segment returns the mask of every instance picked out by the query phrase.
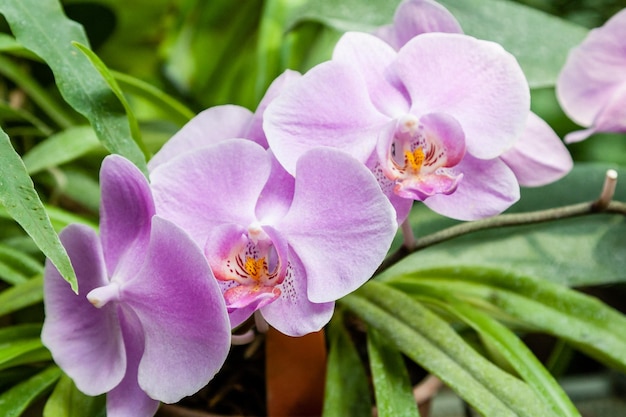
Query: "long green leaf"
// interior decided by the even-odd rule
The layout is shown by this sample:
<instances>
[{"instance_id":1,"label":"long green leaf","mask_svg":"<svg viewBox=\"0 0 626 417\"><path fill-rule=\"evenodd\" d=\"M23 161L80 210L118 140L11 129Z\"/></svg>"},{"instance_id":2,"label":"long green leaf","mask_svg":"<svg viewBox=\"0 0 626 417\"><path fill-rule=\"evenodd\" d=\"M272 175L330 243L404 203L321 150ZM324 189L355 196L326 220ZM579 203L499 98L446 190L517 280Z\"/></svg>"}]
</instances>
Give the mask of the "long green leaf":
<instances>
[{"instance_id":1,"label":"long green leaf","mask_svg":"<svg viewBox=\"0 0 626 417\"><path fill-rule=\"evenodd\" d=\"M18 340L0 344L0 370L4 369L10 365L12 361L21 356L42 348L41 339L37 338L33 339Z\"/></svg>"},{"instance_id":2,"label":"long green leaf","mask_svg":"<svg viewBox=\"0 0 626 417\"><path fill-rule=\"evenodd\" d=\"M0 244L0 259L12 267L20 270L22 274L29 277L38 274L43 273L43 266L39 261L27 254L5 245Z\"/></svg>"},{"instance_id":3,"label":"long green leaf","mask_svg":"<svg viewBox=\"0 0 626 417\"><path fill-rule=\"evenodd\" d=\"M73 126L52 136L32 147L23 157L23 161L30 175L32 175L41 171L47 168L54 167L74 160L82 156L88 152L98 148L100 144L94 131L90 126Z\"/></svg>"},{"instance_id":4,"label":"long green leaf","mask_svg":"<svg viewBox=\"0 0 626 417\"><path fill-rule=\"evenodd\" d=\"M38 303L43 300L43 276L38 276L27 281L13 286L1 292L0 293L0 316L2 316L18 310Z\"/></svg>"},{"instance_id":5,"label":"long green leaf","mask_svg":"<svg viewBox=\"0 0 626 417\"><path fill-rule=\"evenodd\" d=\"M452 313L475 330L485 339L497 349L498 354L504 357L508 363L535 391L546 403L551 405L553 411L559 415L570 417L580 417L580 414L558 383L525 344L508 328L481 311L463 302L458 301L447 292L441 292L442 301L437 306Z\"/></svg>"},{"instance_id":6,"label":"long green leaf","mask_svg":"<svg viewBox=\"0 0 626 417\"><path fill-rule=\"evenodd\" d=\"M69 282L73 289L77 291L76 277L66 252L52 226L49 218L22 161L13 148L7 135L0 129L0 203L6 210L22 227L29 235L41 250L53 263L65 279Z\"/></svg>"},{"instance_id":7,"label":"long green leaf","mask_svg":"<svg viewBox=\"0 0 626 417\"><path fill-rule=\"evenodd\" d=\"M54 366L50 366L38 374L0 394L0 409L3 413L3 417L18 417L41 395L45 392L50 389L53 384L58 380L62 373L58 367Z\"/></svg>"},{"instance_id":8,"label":"long green leaf","mask_svg":"<svg viewBox=\"0 0 626 417\"><path fill-rule=\"evenodd\" d=\"M105 396L103 395L96 397L89 397L78 390L72 380L68 376L63 375L46 403L43 412L43 417L82 417L86 416L93 417L104 417L105 413Z\"/></svg>"},{"instance_id":9,"label":"long green leaf","mask_svg":"<svg viewBox=\"0 0 626 417\"><path fill-rule=\"evenodd\" d=\"M400 277L392 283L395 287L412 294L430 293L444 291L454 294L458 298L485 308L489 311L501 313L528 329L553 335L564 340L598 360L626 372L626 317L597 299L548 281L522 276L504 274L496 270L451 269L444 271L433 271L429 276L417 277Z\"/></svg>"},{"instance_id":10,"label":"long green leaf","mask_svg":"<svg viewBox=\"0 0 626 417\"><path fill-rule=\"evenodd\" d=\"M371 416L371 401L365 372L355 347L342 323L343 315L336 314L329 327L330 348L328 360L323 412L322 417L342 417L346 416L361 417Z\"/></svg>"},{"instance_id":11,"label":"long green leaf","mask_svg":"<svg viewBox=\"0 0 626 417\"><path fill-rule=\"evenodd\" d=\"M116 80L109 69L102 61L89 47L75 41L71 43L82 52L87 57L94 67L101 75L108 85L111 90L115 95L123 106L127 116L131 135L134 140L142 151L145 157L149 158L150 154L142 140L138 123L131 108L126 99Z\"/></svg>"},{"instance_id":12,"label":"long green leaf","mask_svg":"<svg viewBox=\"0 0 626 417\"><path fill-rule=\"evenodd\" d=\"M341 301L378 331L406 355L424 368L438 377L481 413L488 416L553 416L554 414L524 382L501 370L476 352L442 319L423 306L418 302L402 292L375 281L370 281L354 293L346 297Z\"/></svg>"},{"instance_id":13,"label":"long green leaf","mask_svg":"<svg viewBox=\"0 0 626 417\"><path fill-rule=\"evenodd\" d=\"M418 409L412 393L412 389L402 355L382 337L378 330L368 328L368 350L378 413L379 417L419 417Z\"/></svg>"},{"instance_id":14,"label":"long green leaf","mask_svg":"<svg viewBox=\"0 0 626 417\"><path fill-rule=\"evenodd\" d=\"M127 93L135 95L149 100L151 104L161 109L164 114L180 126L182 126L195 116L195 113L183 104L156 87L137 78L119 72L111 71L112 74L122 90Z\"/></svg>"},{"instance_id":15,"label":"long green leaf","mask_svg":"<svg viewBox=\"0 0 626 417\"><path fill-rule=\"evenodd\" d=\"M65 100L77 111L87 117L103 144L109 151L121 154L133 162L147 174L147 169L144 154L132 138L128 120L124 107L106 82L88 59L73 47L72 42L89 45L83 27L65 16L57 0L0 0L0 11L5 17L18 42L37 54L49 65L54 74L58 88Z\"/></svg>"}]
</instances>

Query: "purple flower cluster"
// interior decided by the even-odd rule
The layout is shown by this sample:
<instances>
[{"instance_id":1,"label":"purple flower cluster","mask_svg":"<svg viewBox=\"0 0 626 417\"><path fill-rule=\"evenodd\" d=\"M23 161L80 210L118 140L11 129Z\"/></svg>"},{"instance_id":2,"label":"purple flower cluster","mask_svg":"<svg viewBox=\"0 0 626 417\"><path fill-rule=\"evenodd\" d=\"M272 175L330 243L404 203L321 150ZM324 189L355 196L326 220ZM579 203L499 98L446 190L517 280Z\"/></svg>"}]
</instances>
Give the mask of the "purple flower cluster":
<instances>
[{"instance_id":1,"label":"purple flower cluster","mask_svg":"<svg viewBox=\"0 0 626 417\"><path fill-rule=\"evenodd\" d=\"M399 6L394 23L374 34L347 32L337 44L332 59L302 75L288 70L273 82L255 113L233 104L206 109L181 129L149 162L149 181L128 161L118 155L105 158L101 171L102 194L100 236L86 226L72 225L60 234L77 273L80 294L74 294L51 263L46 265L45 286L46 317L42 337L58 365L89 395L108 393L108 417L154 415L159 401L175 402L206 385L225 362L233 330L255 314L286 335L299 336L321 329L332 317L335 301L365 284L385 257L400 223L405 220L414 201L420 201L437 212L458 219L477 219L501 213L519 198L519 185L535 186L554 181L569 171L572 161L564 146L547 124L529 111L529 88L516 59L496 44L466 36L448 11L431 0L406 0Z\"/></svg>"}]
</instances>

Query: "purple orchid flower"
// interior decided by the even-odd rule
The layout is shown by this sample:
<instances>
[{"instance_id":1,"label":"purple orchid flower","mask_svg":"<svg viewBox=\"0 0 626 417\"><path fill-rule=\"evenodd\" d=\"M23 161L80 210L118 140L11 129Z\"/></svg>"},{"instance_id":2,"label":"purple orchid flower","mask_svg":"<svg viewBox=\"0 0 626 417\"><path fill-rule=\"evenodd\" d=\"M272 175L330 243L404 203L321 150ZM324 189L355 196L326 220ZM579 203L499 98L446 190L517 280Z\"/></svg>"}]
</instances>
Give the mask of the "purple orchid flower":
<instances>
[{"instance_id":1,"label":"purple orchid flower","mask_svg":"<svg viewBox=\"0 0 626 417\"><path fill-rule=\"evenodd\" d=\"M514 57L495 44L460 34L426 33L415 37L397 51L374 35L352 32L344 35L337 44L331 60L315 67L293 83L267 107L264 126L268 141L280 163L292 174L297 160L307 149L319 146L334 147L348 152L372 170L397 211L399 221L405 220L414 199L422 201L433 210L450 217L466 220L482 218L499 213L519 199L519 185L514 173L499 157L513 146L524 129L529 112L529 88L522 72Z\"/></svg>"},{"instance_id":2,"label":"purple orchid flower","mask_svg":"<svg viewBox=\"0 0 626 417\"><path fill-rule=\"evenodd\" d=\"M369 278L385 256L397 229L393 208L382 193L371 173L356 160L336 149L316 149L303 154L297 163L295 179L278 164L271 152L254 142L243 139L232 139L184 153L154 169L151 175L157 213L182 227L201 245L217 279L221 285L233 328L239 325L257 310L271 326L290 336L298 336L321 329L333 314L335 300L353 291Z\"/></svg>"},{"instance_id":3,"label":"purple orchid flower","mask_svg":"<svg viewBox=\"0 0 626 417\"><path fill-rule=\"evenodd\" d=\"M571 50L567 60L559 76L556 87L557 97L565 113L574 121L587 129L567 134L564 140L569 143L581 141L598 132L626 132L626 8L616 14L601 27L590 31L585 40L577 47Z\"/></svg>"},{"instance_id":4,"label":"purple orchid flower","mask_svg":"<svg viewBox=\"0 0 626 417\"><path fill-rule=\"evenodd\" d=\"M300 73L291 70L287 70L272 82L254 113L244 107L235 105L224 105L212 107L203 111L190 120L186 125L164 144L162 148L151 159L147 165L151 172L158 166L185 152L232 138L243 138L251 140L268 149L268 144L262 127L264 111L271 101L289 84L300 77Z\"/></svg>"},{"instance_id":5,"label":"purple orchid flower","mask_svg":"<svg viewBox=\"0 0 626 417\"><path fill-rule=\"evenodd\" d=\"M573 168L573 161L570 154L559 137L550 126L537 115L531 112L528 118L525 130L511 148L500 156L501 160L505 162L514 173L520 185L529 187L540 186L556 181L568 173ZM374 33L398 50L414 37L428 32L463 33L461 26L453 15L442 5L432 0L404 0L396 9L393 24L381 27Z\"/></svg>"},{"instance_id":6,"label":"purple orchid flower","mask_svg":"<svg viewBox=\"0 0 626 417\"><path fill-rule=\"evenodd\" d=\"M155 414L160 401L171 403L194 393L208 383L224 362L230 346L230 327L222 295L202 252L186 233L169 221L154 215L154 205L147 180L131 162L119 156L108 156L103 162L101 173L102 196L100 237L89 227L82 225L70 225L59 235L72 261L79 283L79 295L75 294L50 262L46 264L44 285L45 319L41 338L56 362L74 381L79 389L88 395L107 393L107 416L112 417L149 417Z\"/></svg>"}]
</instances>

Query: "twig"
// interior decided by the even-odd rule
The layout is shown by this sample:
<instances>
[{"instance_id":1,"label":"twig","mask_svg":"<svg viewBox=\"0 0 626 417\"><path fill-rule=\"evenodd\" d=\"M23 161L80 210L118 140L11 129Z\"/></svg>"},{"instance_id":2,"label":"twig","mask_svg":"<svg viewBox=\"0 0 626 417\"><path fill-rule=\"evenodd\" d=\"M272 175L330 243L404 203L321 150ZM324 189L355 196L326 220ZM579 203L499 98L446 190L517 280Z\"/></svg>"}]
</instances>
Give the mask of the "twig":
<instances>
[{"instance_id":1,"label":"twig","mask_svg":"<svg viewBox=\"0 0 626 417\"><path fill-rule=\"evenodd\" d=\"M611 201L614 193L617 179L617 172L613 170L608 170L602 192L596 201L581 203L549 209L523 213L505 214L481 220L459 224L417 239L415 245L411 248L403 246L386 258L375 273L380 273L415 251L444 242L463 235L483 230L503 227L536 224L557 220L601 213L614 213L626 216L626 203L617 201Z\"/></svg>"}]
</instances>

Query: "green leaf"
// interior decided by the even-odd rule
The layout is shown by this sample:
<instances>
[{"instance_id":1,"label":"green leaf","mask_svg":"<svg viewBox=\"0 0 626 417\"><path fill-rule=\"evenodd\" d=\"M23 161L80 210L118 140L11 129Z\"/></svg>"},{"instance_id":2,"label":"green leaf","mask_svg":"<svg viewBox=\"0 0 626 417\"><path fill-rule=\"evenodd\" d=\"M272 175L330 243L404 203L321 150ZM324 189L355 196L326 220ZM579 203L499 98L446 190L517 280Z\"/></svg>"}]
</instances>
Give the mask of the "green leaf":
<instances>
[{"instance_id":1,"label":"green leaf","mask_svg":"<svg viewBox=\"0 0 626 417\"><path fill-rule=\"evenodd\" d=\"M113 71L111 72L121 89L130 94L147 99L154 105L161 109L163 113L180 126L182 126L195 116L195 113L180 102L156 87L141 80L123 73Z\"/></svg>"},{"instance_id":2,"label":"green leaf","mask_svg":"<svg viewBox=\"0 0 626 417\"><path fill-rule=\"evenodd\" d=\"M0 408L3 412L3 417L19 417L34 401L51 388L54 383L58 380L62 373L57 366L51 366L25 381L18 384L6 391L0 394Z\"/></svg>"},{"instance_id":3,"label":"green leaf","mask_svg":"<svg viewBox=\"0 0 626 417\"><path fill-rule=\"evenodd\" d=\"M1 370L13 365L12 361L13 361L21 356L31 353L36 350L40 350L43 346L40 339L36 338L37 339L30 339L16 340L3 343L0 344L0 370Z\"/></svg>"},{"instance_id":4,"label":"green leaf","mask_svg":"<svg viewBox=\"0 0 626 417\"><path fill-rule=\"evenodd\" d=\"M147 173L145 158L139 146L133 141L128 121L124 107L101 75L86 57L77 51L72 42L88 45L88 40L81 25L66 18L57 0L0 0L0 11L5 17L18 42L38 55L49 65L54 74L58 88L65 100L77 111L87 117L101 141L109 151L120 154L132 161L145 173Z\"/></svg>"},{"instance_id":5,"label":"green leaf","mask_svg":"<svg viewBox=\"0 0 626 417\"><path fill-rule=\"evenodd\" d=\"M478 38L498 42L518 59L532 87L542 87L554 85L569 50L580 43L587 33L586 29L529 7L509 1L481 0L440 0L440 3L449 9L457 19L466 33ZM354 30L369 32L382 25L391 23L395 9L400 1L376 0L372 1L352 0L337 2L333 0L308 0L292 12L288 20L291 27L301 21L311 20L318 21L342 31Z\"/></svg>"},{"instance_id":6,"label":"green leaf","mask_svg":"<svg viewBox=\"0 0 626 417\"><path fill-rule=\"evenodd\" d=\"M43 300L43 276L38 276L27 281L13 286L1 292L0 293L0 316L2 316L13 312L25 307L39 303Z\"/></svg>"},{"instance_id":7,"label":"green leaf","mask_svg":"<svg viewBox=\"0 0 626 417\"><path fill-rule=\"evenodd\" d=\"M329 329L330 350L329 351L323 412L322 417L340 417L349 416L360 417L371 416L372 408L367 380L364 369L355 347L342 323L343 315L336 314L330 324Z\"/></svg>"},{"instance_id":8,"label":"green leaf","mask_svg":"<svg viewBox=\"0 0 626 417\"><path fill-rule=\"evenodd\" d=\"M73 382L67 375L63 375L46 403L43 412L43 417L81 417L85 416L94 417L105 417L105 403L106 405L105 395L94 397L87 396L78 390Z\"/></svg>"},{"instance_id":9,"label":"green leaf","mask_svg":"<svg viewBox=\"0 0 626 417\"><path fill-rule=\"evenodd\" d=\"M401 291L375 281L370 281L352 294L344 298L340 301L378 331L398 349L421 366L438 377L483 415L503 417L508 416L550 416L554 415L528 385L500 369L480 355L459 336L447 322Z\"/></svg>"},{"instance_id":10,"label":"green leaf","mask_svg":"<svg viewBox=\"0 0 626 417\"><path fill-rule=\"evenodd\" d=\"M472 304L527 330L546 333L565 340L575 347L609 366L626 372L626 317L599 300L564 286L545 280L519 275L502 273L502 271L471 268L450 268L409 276L400 276L393 280L393 286L411 294L439 294L446 292L460 299Z\"/></svg>"},{"instance_id":11,"label":"green leaf","mask_svg":"<svg viewBox=\"0 0 626 417\"><path fill-rule=\"evenodd\" d=\"M40 337L41 329L41 324L24 324L8 327L0 328L0 371L14 366L52 360L50 353L42 344Z\"/></svg>"},{"instance_id":12,"label":"green leaf","mask_svg":"<svg viewBox=\"0 0 626 417\"><path fill-rule=\"evenodd\" d=\"M63 106L46 91L35 79L22 69L9 58L0 55L0 73L11 80L23 90L56 124L64 128L71 126L74 122L75 118L70 109L67 109ZM0 3L0 12L2 12L2 2L7 0L2 0Z\"/></svg>"},{"instance_id":13,"label":"green leaf","mask_svg":"<svg viewBox=\"0 0 626 417\"><path fill-rule=\"evenodd\" d=\"M39 337L41 330L41 324L22 324L20 325L15 325L13 326L0 328L0 344L2 344L16 340L21 339L26 339L30 338Z\"/></svg>"},{"instance_id":14,"label":"green leaf","mask_svg":"<svg viewBox=\"0 0 626 417\"><path fill-rule=\"evenodd\" d=\"M22 161L13 148L7 135L0 130L0 203L6 210L22 227L29 235L41 250L52 262L57 268L63 277L69 282L73 290L77 291L76 277L66 252L52 226L49 218Z\"/></svg>"},{"instance_id":15,"label":"green leaf","mask_svg":"<svg viewBox=\"0 0 626 417\"><path fill-rule=\"evenodd\" d=\"M150 156L141 138L141 134L138 123L131 108L117 82L111 72L98 56L86 46L78 42L75 41L71 43L82 52L87 57L94 67L101 75L120 102L124 107L130 128L130 132L133 139L142 151L145 157L149 157Z\"/></svg>"},{"instance_id":16,"label":"green leaf","mask_svg":"<svg viewBox=\"0 0 626 417\"><path fill-rule=\"evenodd\" d=\"M419 417L417 405L412 393L412 389L407 371L402 356L399 351L389 344L378 331L372 328L368 330L368 350L378 413L379 417Z\"/></svg>"},{"instance_id":17,"label":"green leaf","mask_svg":"<svg viewBox=\"0 0 626 417\"><path fill-rule=\"evenodd\" d=\"M23 156L23 161L30 175L35 174L47 168L54 167L74 160L95 149L99 148L100 143L93 129L89 126L74 126L51 136L33 147Z\"/></svg>"},{"instance_id":18,"label":"green leaf","mask_svg":"<svg viewBox=\"0 0 626 417\"><path fill-rule=\"evenodd\" d=\"M43 266L40 261L25 253L12 247L0 243L0 261L6 268L10 268L11 272L19 276L18 281L23 281L35 275L43 273Z\"/></svg>"},{"instance_id":19,"label":"green leaf","mask_svg":"<svg viewBox=\"0 0 626 417\"><path fill-rule=\"evenodd\" d=\"M488 315L458 300L447 292L441 292L440 296L442 301L436 306L452 313L479 333L481 337L494 347L499 355L504 357L508 363L531 387L545 402L551 406L553 411L559 415L571 417L580 417L580 414L562 389L559 384L524 343L509 329Z\"/></svg>"},{"instance_id":20,"label":"green leaf","mask_svg":"<svg viewBox=\"0 0 626 417\"><path fill-rule=\"evenodd\" d=\"M484 268L495 269L505 273L533 276L570 286L593 285L626 281L626 256L621 255L626 252L626 218L620 215L594 214L580 217L523 226L503 227L475 232L420 250L381 274L382 281L389 277L451 267L464 268ZM590 202L599 197L607 167L603 164L578 164L568 176L557 182L544 187L522 190L522 199L508 212L523 213L532 210L553 208L568 204ZM456 223L434 213L422 205L416 205L409 217L415 234L419 239ZM626 201L626 187L618 187L615 196L615 200ZM626 178L626 169L616 167L620 177Z\"/></svg>"}]
</instances>

